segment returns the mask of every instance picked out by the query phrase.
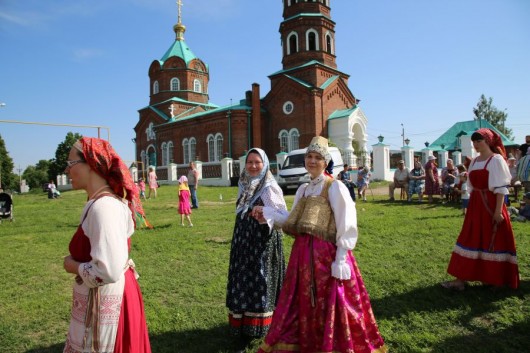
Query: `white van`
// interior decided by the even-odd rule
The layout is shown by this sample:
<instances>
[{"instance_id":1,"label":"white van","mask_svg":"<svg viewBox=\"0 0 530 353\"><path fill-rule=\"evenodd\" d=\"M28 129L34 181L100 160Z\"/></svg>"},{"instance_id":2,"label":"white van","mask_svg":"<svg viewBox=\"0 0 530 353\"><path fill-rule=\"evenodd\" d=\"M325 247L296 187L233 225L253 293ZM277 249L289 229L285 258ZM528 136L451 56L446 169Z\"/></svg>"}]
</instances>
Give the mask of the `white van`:
<instances>
[{"instance_id":1,"label":"white van","mask_svg":"<svg viewBox=\"0 0 530 353\"><path fill-rule=\"evenodd\" d=\"M297 189L302 184L310 181L310 176L304 166L304 159L307 148L299 149L289 152L284 162L280 167L278 178L278 183L282 189L286 191L288 190ZM334 164L333 169L333 175L336 179L340 171L344 170L344 163L340 152L337 147L329 147L329 151Z\"/></svg>"}]
</instances>

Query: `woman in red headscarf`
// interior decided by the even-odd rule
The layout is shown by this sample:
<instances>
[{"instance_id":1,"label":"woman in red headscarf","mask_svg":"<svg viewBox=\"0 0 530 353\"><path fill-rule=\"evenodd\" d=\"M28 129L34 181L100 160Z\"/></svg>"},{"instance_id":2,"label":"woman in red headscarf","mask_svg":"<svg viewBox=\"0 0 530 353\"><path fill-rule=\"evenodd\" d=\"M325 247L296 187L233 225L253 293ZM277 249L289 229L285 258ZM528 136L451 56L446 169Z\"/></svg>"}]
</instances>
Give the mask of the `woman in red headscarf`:
<instances>
[{"instance_id":1,"label":"woman in red headscarf","mask_svg":"<svg viewBox=\"0 0 530 353\"><path fill-rule=\"evenodd\" d=\"M143 217L143 210L140 203L138 190L126 166L107 141L85 137L75 143L69 154L65 171L71 179L73 189L84 189L89 196L81 216L79 225L69 245L70 255L64 258L64 268L68 272L76 275L73 285L73 303L69 330L64 351L66 353L98 352L131 353L151 353L142 297L133 261L129 258L130 238L134 231L137 212Z\"/></svg>"},{"instance_id":2,"label":"woman in red headscarf","mask_svg":"<svg viewBox=\"0 0 530 353\"><path fill-rule=\"evenodd\" d=\"M482 128L473 133L471 137L474 149L480 154L470 162L469 170L468 185L470 196L468 207L463 226L453 251L447 271L457 279L441 283L443 287L460 291L464 289L467 281L479 281L485 284L497 286L508 286L515 289L519 284L519 277L515 241L509 215L504 200L507 193L511 178L510 172L506 160L506 153L500 137L497 133L490 129Z\"/></svg>"}]
</instances>

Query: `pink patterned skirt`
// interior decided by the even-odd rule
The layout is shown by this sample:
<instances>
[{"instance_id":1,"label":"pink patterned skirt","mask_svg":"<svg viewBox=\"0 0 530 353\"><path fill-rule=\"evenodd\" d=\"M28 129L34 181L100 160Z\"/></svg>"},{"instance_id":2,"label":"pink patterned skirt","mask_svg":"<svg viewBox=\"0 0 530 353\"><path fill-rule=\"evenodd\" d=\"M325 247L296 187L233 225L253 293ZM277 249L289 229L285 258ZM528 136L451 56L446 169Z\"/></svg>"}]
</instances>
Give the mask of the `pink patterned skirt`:
<instances>
[{"instance_id":1,"label":"pink patterned skirt","mask_svg":"<svg viewBox=\"0 0 530 353\"><path fill-rule=\"evenodd\" d=\"M335 258L336 248L334 244L309 235L296 237L291 254L286 275L269 331L260 348L258 353L273 352L277 353L298 352L310 353L314 352L325 353L337 352L346 353L385 353L387 349L379 332L372 310L369 297L353 255L349 251L347 261L350 266L352 275L350 280L340 281L331 276L331 265ZM311 302L311 279L314 278L316 293L315 306ZM313 264L313 276L311 268L311 251Z\"/></svg>"}]
</instances>

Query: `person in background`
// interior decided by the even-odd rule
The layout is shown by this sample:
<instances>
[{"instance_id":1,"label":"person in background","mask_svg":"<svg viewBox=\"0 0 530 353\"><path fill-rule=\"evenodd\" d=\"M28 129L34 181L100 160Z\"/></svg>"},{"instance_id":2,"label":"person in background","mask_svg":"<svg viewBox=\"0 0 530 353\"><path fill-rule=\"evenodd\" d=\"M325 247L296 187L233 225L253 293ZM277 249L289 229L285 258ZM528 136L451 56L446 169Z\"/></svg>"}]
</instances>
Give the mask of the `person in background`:
<instances>
[{"instance_id":1,"label":"person in background","mask_svg":"<svg viewBox=\"0 0 530 353\"><path fill-rule=\"evenodd\" d=\"M464 171L459 174L459 186L457 189L455 186L454 192L458 193L460 196L461 201L462 205L462 214L465 216L467 209L469 201L469 194L467 182L467 172Z\"/></svg>"},{"instance_id":2,"label":"person in background","mask_svg":"<svg viewBox=\"0 0 530 353\"><path fill-rule=\"evenodd\" d=\"M529 192L525 194L524 193L522 201L520 203L520 208L518 209L515 207L509 207L509 210L511 219L519 222L523 222L530 221L530 192Z\"/></svg>"},{"instance_id":3,"label":"person in background","mask_svg":"<svg viewBox=\"0 0 530 353\"><path fill-rule=\"evenodd\" d=\"M344 164L344 168L340 173L339 171L338 177L337 179L344 183L346 187L347 187L354 202L356 199L355 192L354 187L355 189L355 184L351 181L351 177L350 170L348 164Z\"/></svg>"},{"instance_id":4,"label":"person in background","mask_svg":"<svg viewBox=\"0 0 530 353\"><path fill-rule=\"evenodd\" d=\"M188 226L193 227L191 219L191 213L190 196L190 190L188 186L188 180L186 176L182 176L178 179L179 185L178 183L179 212L181 219L181 226L184 226L184 217L188 222Z\"/></svg>"},{"instance_id":5,"label":"person in background","mask_svg":"<svg viewBox=\"0 0 530 353\"><path fill-rule=\"evenodd\" d=\"M442 169L441 176L442 183L441 192L442 198L444 198L446 202L450 201L456 182L457 182L458 172L457 168L455 167L452 159L447 159L446 166Z\"/></svg>"},{"instance_id":6,"label":"person in background","mask_svg":"<svg viewBox=\"0 0 530 353\"><path fill-rule=\"evenodd\" d=\"M330 352L345 353L358 352L388 352L379 331L372 310L368 294L354 256L351 251L356 245L358 234L356 208L344 184L326 176L324 170L330 158L328 140L319 136L313 138L305 153L305 167L310 175L310 182L301 185L296 193L292 211L272 214L265 207L262 214L266 220L272 219L274 225L281 225L285 232L295 237L285 278L270 329L259 349L259 353L275 353L292 351L303 352Z\"/></svg>"},{"instance_id":7,"label":"person in background","mask_svg":"<svg viewBox=\"0 0 530 353\"><path fill-rule=\"evenodd\" d=\"M236 205L236 218L231 245L226 298L226 305L229 311L229 323L231 334L238 339L238 348L243 350L253 338L263 337L268 331L273 312L276 306L280 289L285 275L285 263L281 230L263 217L263 210L266 209L269 217L279 212L285 213L287 210L282 191L271 172L268 158L263 150L258 148L253 148L247 154L244 169L241 174L238 185L238 195Z\"/></svg>"},{"instance_id":8,"label":"person in background","mask_svg":"<svg viewBox=\"0 0 530 353\"><path fill-rule=\"evenodd\" d=\"M408 201L408 202L412 202L412 196L415 192L418 194L419 202L423 202L423 194L425 186L425 172L420 161L416 158L414 162L414 167L409 173Z\"/></svg>"},{"instance_id":9,"label":"person in background","mask_svg":"<svg viewBox=\"0 0 530 353\"><path fill-rule=\"evenodd\" d=\"M196 209L199 208L198 200L197 195L197 191L199 180L199 173L194 162L190 162L189 165L189 170L187 175L189 190L190 188L191 197L192 209Z\"/></svg>"},{"instance_id":10,"label":"person in background","mask_svg":"<svg viewBox=\"0 0 530 353\"><path fill-rule=\"evenodd\" d=\"M508 159L508 165L511 176L510 186L513 188L514 194L514 201L518 201L518 193L522 186L521 181L518 180L517 175L517 168L516 161L515 157L511 157L509 158Z\"/></svg>"},{"instance_id":11,"label":"person in background","mask_svg":"<svg viewBox=\"0 0 530 353\"><path fill-rule=\"evenodd\" d=\"M516 150L517 160L518 160L525 156L529 154L530 146L530 135L526 135L525 138L525 143L521 145L517 151Z\"/></svg>"},{"instance_id":12,"label":"person in background","mask_svg":"<svg viewBox=\"0 0 530 353\"><path fill-rule=\"evenodd\" d=\"M70 353L98 352L131 353L147 353L151 352L142 296L137 280L138 276L134 263L129 257L132 235L135 229L135 213L144 214L140 200L138 190L126 165L107 141L97 138L84 137L73 145L68 157L65 173L69 175L74 190L84 189L89 196L80 218L80 223L69 245L69 255L65 257L63 265L66 272L74 274L73 287L73 301L70 324L64 351Z\"/></svg>"},{"instance_id":13,"label":"person in background","mask_svg":"<svg viewBox=\"0 0 530 353\"><path fill-rule=\"evenodd\" d=\"M57 189L55 184L53 180L52 179L48 185L48 198L53 199L58 198L60 195L60 193Z\"/></svg>"},{"instance_id":14,"label":"person in background","mask_svg":"<svg viewBox=\"0 0 530 353\"><path fill-rule=\"evenodd\" d=\"M424 167L426 175L425 182L425 190L424 194L428 196L428 202L433 204L433 195L440 195L440 191L439 180L437 165L435 161L437 157L430 155L427 162Z\"/></svg>"},{"instance_id":15,"label":"person in background","mask_svg":"<svg viewBox=\"0 0 530 353\"><path fill-rule=\"evenodd\" d=\"M369 185L371 175L367 166L363 167L362 166L358 168L357 181L358 195L361 200L366 201L366 190Z\"/></svg>"},{"instance_id":16,"label":"person in background","mask_svg":"<svg viewBox=\"0 0 530 353\"><path fill-rule=\"evenodd\" d=\"M389 185L389 197L390 201L394 201L394 192L396 188L405 188L405 195L409 194L408 193L409 181L409 172L408 168L403 164L405 164L404 160L399 160L398 165L394 173L393 181Z\"/></svg>"},{"instance_id":17,"label":"person in background","mask_svg":"<svg viewBox=\"0 0 530 353\"><path fill-rule=\"evenodd\" d=\"M460 291L465 289L465 284L469 281L479 281L485 284L497 286L508 286L515 289L519 287L519 277L515 241L509 215L504 200L511 177L506 160L506 153L500 137L494 130L482 128L474 132L471 136L474 149L479 153L478 157L474 158L468 170L468 185L470 193L469 205L461 231L451 256L447 272L457 279L441 283L443 287Z\"/></svg>"},{"instance_id":18,"label":"person in background","mask_svg":"<svg viewBox=\"0 0 530 353\"><path fill-rule=\"evenodd\" d=\"M145 189L146 187L145 182L143 178L139 178L138 182L138 186L140 194L140 198L146 200Z\"/></svg>"},{"instance_id":19,"label":"person in background","mask_svg":"<svg viewBox=\"0 0 530 353\"><path fill-rule=\"evenodd\" d=\"M151 198L151 194L154 193L154 198L158 197L157 196L157 191L158 187L157 176L155 171L153 167L149 167L148 180L149 190L148 199Z\"/></svg>"}]
</instances>

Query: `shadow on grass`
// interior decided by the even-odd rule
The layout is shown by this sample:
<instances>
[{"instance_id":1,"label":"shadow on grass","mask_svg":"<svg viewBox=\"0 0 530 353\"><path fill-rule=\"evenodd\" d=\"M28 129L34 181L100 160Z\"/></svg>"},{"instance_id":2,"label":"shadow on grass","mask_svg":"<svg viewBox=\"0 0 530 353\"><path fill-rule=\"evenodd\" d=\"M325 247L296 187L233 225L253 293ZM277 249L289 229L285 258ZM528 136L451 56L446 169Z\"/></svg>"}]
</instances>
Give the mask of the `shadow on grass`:
<instances>
[{"instance_id":1,"label":"shadow on grass","mask_svg":"<svg viewBox=\"0 0 530 353\"><path fill-rule=\"evenodd\" d=\"M486 286L474 283L461 292L457 292L445 289L438 284L427 287L418 288L402 294L371 300L372 306L376 319L387 319L392 321L415 313L438 312L452 312L457 311L464 313L455 318L454 324L462 327L465 331L471 333L452 337L436 343L429 352L435 353L454 352L467 352L473 347L482 347L476 352L485 352L506 353L528 351L528 332L530 332L530 319L527 315L524 322L512 322L511 326L500 329L495 329L504 323L493 323L484 328L477 324L477 319L482 319L494 316L499 308L497 304L507 299L517 297L524 301L530 294L530 280L523 280L517 290L505 287ZM506 337L510 337L508 346Z\"/></svg>"},{"instance_id":2,"label":"shadow on grass","mask_svg":"<svg viewBox=\"0 0 530 353\"><path fill-rule=\"evenodd\" d=\"M168 332L154 335L150 334L151 349L153 353L229 353L241 348L236 339L229 335L228 329L228 325L223 325L203 330L199 329L179 332ZM60 343L47 347L40 347L25 351L25 353L63 353L64 343ZM248 349L249 352L257 350L260 340L256 340L250 345L254 350Z\"/></svg>"},{"instance_id":3,"label":"shadow on grass","mask_svg":"<svg viewBox=\"0 0 530 353\"><path fill-rule=\"evenodd\" d=\"M426 287L421 287L405 293L389 296L383 298L371 300L372 306L376 312L376 317L390 319L411 313L415 313L438 311L444 311L450 309L460 309L464 312L466 307L471 307L469 314L470 317L475 317L491 311L495 309L492 303L511 297L518 297L523 298L530 294L530 281L526 280L520 282L520 287L516 290L505 287L500 288L473 284L469 286L462 292L457 292L445 289L438 284Z\"/></svg>"},{"instance_id":4,"label":"shadow on grass","mask_svg":"<svg viewBox=\"0 0 530 353\"><path fill-rule=\"evenodd\" d=\"M528 332L530 332L530 318L520 323L516 323L506 329L493 333L489 330L481 328L475 328L473 334L468 335L454 336L448 339L442 341L433 346L431 352L435 353L466 352L470 350L470 347L477 347L477 352L486 352L505 353L522 352L528 350ZM510 337L510 340L506 341L506 337Z\"/></svg>"}]
</instances>

